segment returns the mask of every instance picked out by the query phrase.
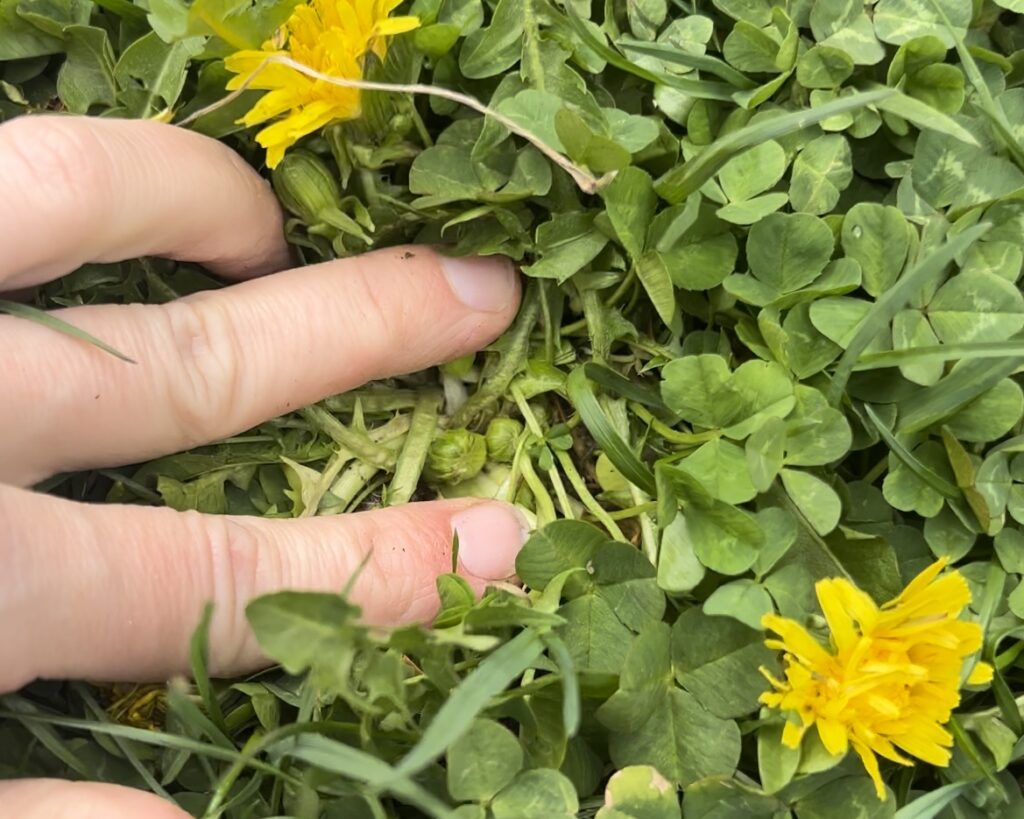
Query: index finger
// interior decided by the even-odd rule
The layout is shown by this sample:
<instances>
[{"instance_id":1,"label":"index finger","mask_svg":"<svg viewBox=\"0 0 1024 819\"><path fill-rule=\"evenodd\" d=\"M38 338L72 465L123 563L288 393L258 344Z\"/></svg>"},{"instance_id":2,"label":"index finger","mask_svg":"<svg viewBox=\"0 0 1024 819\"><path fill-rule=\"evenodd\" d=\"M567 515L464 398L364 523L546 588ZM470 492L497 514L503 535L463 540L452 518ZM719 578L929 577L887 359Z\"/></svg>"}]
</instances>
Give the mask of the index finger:
<instances>
[{"instance_id":1,"label":"index finger","mask_svg":"<svg viewBox=\"0 0 1024 819\"><path fill-rule=\"evenodd\" d=\"M48 115L19 117L0 127L0 290L39 284L89 262L116 261L148 254L201 263L218 273L246 276L269 272L287 266L288 252L283 233L283 216L269 185L233 151L221 143L185 129L156 122Z\"/></svg>"}]
</instances>

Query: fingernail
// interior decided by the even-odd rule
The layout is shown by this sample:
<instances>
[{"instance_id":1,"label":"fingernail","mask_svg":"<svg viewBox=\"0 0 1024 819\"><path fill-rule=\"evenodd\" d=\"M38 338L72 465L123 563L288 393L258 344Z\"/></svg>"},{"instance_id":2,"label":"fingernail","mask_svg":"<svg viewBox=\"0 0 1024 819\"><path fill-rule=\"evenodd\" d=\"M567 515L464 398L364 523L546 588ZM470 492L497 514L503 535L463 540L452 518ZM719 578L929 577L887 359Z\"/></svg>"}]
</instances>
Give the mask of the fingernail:
<instances>
[{"instance_id":1,"label":"fingernail","mask_svg":"<svg viewBox=\"0 0 1024 819\"><path fill-rule=\"evenodd\" d=\"M452 517L452 531L458 536L459 548L459 559L465 569L474 576L485 579L498 580L510 577L515 574L515 560L528 535L528 530L524 519L512 506L499 503L481 503L459 513Z\"/></svg>"},{"instance_id":2,"label":"fingernail","mask_svg":"<svg viewBox=\"0 0 1024 819\"><path fill-rule=\"evenodd\" d=\"M517 277L510 260L504 256L452 257L441 256L441 266L452 292L465 305L475 310L486 312L501 312L516 301L518 287Z\"/></svg>"}]
</instances>

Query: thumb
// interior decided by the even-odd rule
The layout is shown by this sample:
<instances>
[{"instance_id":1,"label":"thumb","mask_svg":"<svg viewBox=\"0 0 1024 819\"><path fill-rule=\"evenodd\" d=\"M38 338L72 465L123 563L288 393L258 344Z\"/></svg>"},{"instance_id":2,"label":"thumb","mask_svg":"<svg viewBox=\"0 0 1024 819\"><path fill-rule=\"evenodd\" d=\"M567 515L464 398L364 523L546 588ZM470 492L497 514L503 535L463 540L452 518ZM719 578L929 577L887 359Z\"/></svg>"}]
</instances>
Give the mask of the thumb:
<instances>
[{"instance_id":1,"label":"thumb","mask_svg":"<svg viewBox=\"0 0 1024 819\"><path fill-rule=\"evenodd\" d=\"M11 660L0 669L0 691L13 689L36 677L132 680L162 679L188 670L188 641L207 601L215 603L210 632L210 667L215 675L241 674L266 663L245 619L245 607L252 598L282 589L340 591L364 562L349 595L370 625L395 625L429 621L439 608L435 577L451 570L453 536L459 534L459 571L479 593L491 581L512 577L516 555L526 537L520 514L507 504L472 499L414 504L347 515L290 520L180 513L164 508L81 504L0 485L0 531L6 533L0 551L9 569L0 574L0 643Z\"/></svg>"},{"instance_id":2,"label":"thumb","mask_svg":"<svg viewBox=\"0 0 1024 819\"><path fill-rule=\"evenodd\" d=\"M117 785L45 779L25 779L0 782L0 818L13 819L189 819L189 815L174 805L148 793Z\"/></svg>"}]
</instances>

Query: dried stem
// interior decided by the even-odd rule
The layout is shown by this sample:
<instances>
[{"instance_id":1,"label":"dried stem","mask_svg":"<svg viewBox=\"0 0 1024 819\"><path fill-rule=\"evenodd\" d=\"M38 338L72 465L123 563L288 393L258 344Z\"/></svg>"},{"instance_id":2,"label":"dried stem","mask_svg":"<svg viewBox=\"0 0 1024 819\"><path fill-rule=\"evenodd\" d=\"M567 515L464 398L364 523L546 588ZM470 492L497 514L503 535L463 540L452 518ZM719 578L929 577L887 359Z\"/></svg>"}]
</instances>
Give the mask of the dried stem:
<instances>
[{"instance_id":1,"label":"dried stem","mask_svg":"<svg viewBox=\"0 0 1024 819\"><path fill-rule=\"evenodd\" d=\"M543 140L508 117L482 103L471 96L452 90L424 84L398 84L342 78L325 74L284 55L271 54L241 83L239 87L223 98L194 112L180 122L179 126L186 126L232 102L248 89L259 73L271 64L284 65L311 78L341 87L370 91L417 94L439 97L466 106L494 120L511 132L523 138L554 163L567 172L582 191L588 194L595 194L612 178L613 173L597 178L548 145Z\"/></svg>"}]
</instances>

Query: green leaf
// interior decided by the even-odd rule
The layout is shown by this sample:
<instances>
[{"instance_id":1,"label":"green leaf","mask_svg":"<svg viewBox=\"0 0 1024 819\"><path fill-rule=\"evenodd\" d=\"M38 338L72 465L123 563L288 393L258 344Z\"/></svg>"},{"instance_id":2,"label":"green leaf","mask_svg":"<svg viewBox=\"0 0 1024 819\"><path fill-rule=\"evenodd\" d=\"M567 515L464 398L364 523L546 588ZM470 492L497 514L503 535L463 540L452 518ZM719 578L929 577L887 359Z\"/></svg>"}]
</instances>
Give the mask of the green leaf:
<instances>
[{"instance_id":1,"label":"green leaf","mask_svg":"<svg viewBox=\"0 0 1024 819\"><path fill-rule=\"evenodd\" d=\"M60 52L63 47L61 38L46 33L31 24L17 14L21 0L0 0L0 61L27 59ZM87 23L87 19L79 22Z\"/></svg>"},{"instance_id":2,"label":"green leaf","mask_svg":"<svg viewBox=\"0 0 1024 819\"><path fill-rule=\"evenodd\" d=\"M897 208L870 202L860 202L853 206L844 217L842 228L842 248L847 256L856 260L861 266L865 291L877 298L888 290L899 277L908 254L910 245L910 233L905 217Z\"/></svg>"},{"instance_id":3,"label":"green leaf","mask_svg":"<svg viewBox=\"0 0 1024 819\"><path fill-rule=\"evenodd\" d=\"M579 807L576 792L570 780L557 771L549 769L536 769L522 772L494 798L490 806L494 819L573 819Z\"/></svg>"},{"instance_id":4,"label":"green leaf","mask_svg":"<svg viewBox=\"0 0 1024 819\"><path fill-rule=\"evenodd\" d=\"M114 57L107 33L104 29L86 25L71 25L64 30L67 57L58 74L57 90L64 105L73 113L84 114L95 105L115 106L117 89L114 79Z\"/></svg>"},{"instance_id":5,"label":"green leaf","mask_svg":"<svg viewBox=\"0 0 1024 819\"><path fill-rule=\"evenodd\" d=\"M671 275L666 257L656 251L652 251L641 256L636 262L634 268L639 279L662 321L668 326L672 326L677 318L676 298Z\"/></svg>"},{"instance_id":6,"label":"green leaf","mask_svg":"<svg viewBox=\"0 0 1024 819\"><path fill-rule=\"evenodd\" d=\"M761 618L766 614L774 612L774 607L770 596L763 586L754 581L746 579L739 579L723 585L714 591L704 603L703 609L706 614L733 618L753 629L760 628Z\"/></svg>"},{"instance_id":7,"label":"green leaf","mask_svg":"<svg viewBox=\"0 0 1024 819\"><path fill-rule=\"evenodd\" d=\"M826 535L838 525L842 510L842 504L834 489L819 478L807 472L784 468L779 475L787 492L797 507L819 535Z\"/></svg>"},{"instance_id":8,"label":"green leaf","mask_svg":"<svg viewBox=\"0 0 1024 819\"><path fill-rule=\"evenodd\" d=\"M494 11L489 26L469 34L462 46L459 56L459 67L465 78L480 79L497 75L507 70L519 60L522 48L524 13L522 0L500 0Z\"/></svg>"},{"instance_id":9,"label":"green leaf","mask_svg":"<svg viewBox=\"0 0 1024 819\"><path fill-rule=\"evenodd\" d=\"M653 767L645 765L625 767L614 773L607 783L604 796L604 806L595 814L595 819L681 819L679 800L673 785Z\"/></svg>"},{"instance_id":10,"label":"green leaf","mask_svg":"<svg viewBox=\"0 0 1024 819\"><path fill-rule=\"evenodd\" d=\"M963 343L1005 340L1024 328L1024 298L1018 288L1004 278L991 273L960 273L950 279L935 293L928 306L928 318L939 340L943 343Z\"/></svg>"},{"instance_id":11,"label":"green leaf","mask_svg":"<svg viewBox=\"0 0 1024 819\"><path fill-rule=\"evenodd\" d=\"M832 46L819 44L813 46L800 57L797 66L796 79L801 85L809 89L836 89L850 77L854 70L854 61L847 52Z\"/></svg>"},{"instance_id":12,"label":"green leaf","mask_svg":"<svg viewBox=\"0 0 1024 819\"><path fill-rule=\"evenodd\" d=\"M969 0L940 0L936 3L949 20L953 30L948 29L936 8L927 0L879 0L874 12L874 22L877 35L884 42L898 45L914 38L928 35L937 37L948 47L953 47L955 38L965 36L972 17L972 6Z\"/></svg>"},{"instance_id":13,"label":"green leaf","mask_svg":"<svg viewBox=\"0 0 1024 819\"><path fill-rule=\"evenodd\" d=\"M488 719L477 719L469 729L447 749L446 762L448 791L454 799L461 801L488 801L513 780L523 766L523 752L519 742L511 732L499 723Z\"/></svg>"},{"instance_id":14,"label":"green leaf","mask_svg":"<svg viewBox=\"0 0 1024 819\"><path fill-rule=\"evenodd\" d=\"M537 248L541 255L541 260L522 269L526 274L538 278L549 278L562 282L584 268L598 255L608 242L608 238L594 227L594 214L586 212L570 212L557 215L537 228Z\"/></svg>"},{"instance_id":15,"label":"green leaf","mask_svg":"<svg viewBox=\"0 0 1024 819\"><path fill-rule=\"evenodd\" d=\"M882 295L858 326L856 333L849 343L835 370L829 393L830 402L834 404L844 388L858 358L885 327L920 288L935 280L954 257L965 250L989 229L989 225L978 225L964 231L935 250L919 262L899 280L897 284Z\"/></svg>"},{"instance_id":16,"label":"green leaf","mask_svg":"<svg viewBox=\"0 0 1024 819\"><path fill-rule=\"evenodd\" d=\"M730 201L735 202L747 200L773 187L784 175L788 162L785 152L778 142L770 140L743 152L726 162L718 172L719 183Z\"/></svg>"},{"instance_id":17,"label":"green leaf","mask_svg":"<svg viewBox=\"0 0 1024 819\"><path fill-rule=\"evenodd\" d=\"M672 680L669 626L659 622L638 636L625 662L619 690L598 710L598 718L611 729L610 748L613 762L620 767L632 765L651 765L677 785L684 787L706 776L731 774L739 760L740 736L735 722L717 717L705 710L691 694L676 687ZM691 741L696 735L706 738L699 749Z\"/></svg>"},{"instance_id":18,"label":"green leaf","mask_svg":"<svg viewBox=\"0 0 1024 819\"><path fill-rule=\"evenodd\" d=\"M756 73L778 73L780 70L776 63L781 43L779 36L773 29L763 29L741 19L735 25L723 44L723 55L730 64L741 71Z\"/></svg>"},{"instance_id":19,"label":"green leaf","mask_svg":"<svg viewBox=\"0 0 1024 819\"><path fill-rule=\"evenodd\" d=\"M174 108L183 90L190 60L202 51L205 38L198 37L183 39L170 44L164 42L153 32L138 39L122 53L114 69L114 76L121 87L129 87L132 81L139 81L146 93L140 97L141 105L133 109L133 115L142 118L149 117L152 113Z\"/></svg>"},{"instance_id":20,"label":"green leaf","mask_svg":"<svg viewBox=\"0 0 1024 819\"><path fill-rule=\"evenodd\" d=\"M647 229L654 214L657 200L651 177L641 169L631 166L620 171L612 182L602 192L608 216L621 244L626 248L632 258L637 259L643 251Z\"/></svg>"},{"instance_id":21,"label":"green leaf","mask_svg":"<svg viewBox=\"0 0 1024 819\"><path fill-rule=\"evenodd\" d=\"M815 214L829 213L837 205L841 193L850 183L853 177L852 156L847 138L837 134L830 134L819 137L807 144L794 163L789 193L789 197L794 210Z\"/></svg>"},{"instance_id":22,"label":"green leaf","mask_svg":"<svg viewBox=\"0 0 1024 819\"><path fill-rule=\"evenodd\" d=\"M797 801L796 810L800 819L830 819L838 814L851 819L891 819L896 815L891 792L887 792L887 801L880 801L870 779L865 775L836 779L813 791L808 795Z\"/></svg>"},{"instance_id":23,"label":"green leaf","mask_svg":"<svg viewBox=\"0 0 1024 819\"><path fill-rule=\"evenodd\" d=\"M834 247L833 235L825 223L815 216L804 214L772 214L753 226L750 231L747 248L751 273L760 281L780 293L792 292L810 283L820 275L831 257Z\"/></svg>"}]
</instances>

